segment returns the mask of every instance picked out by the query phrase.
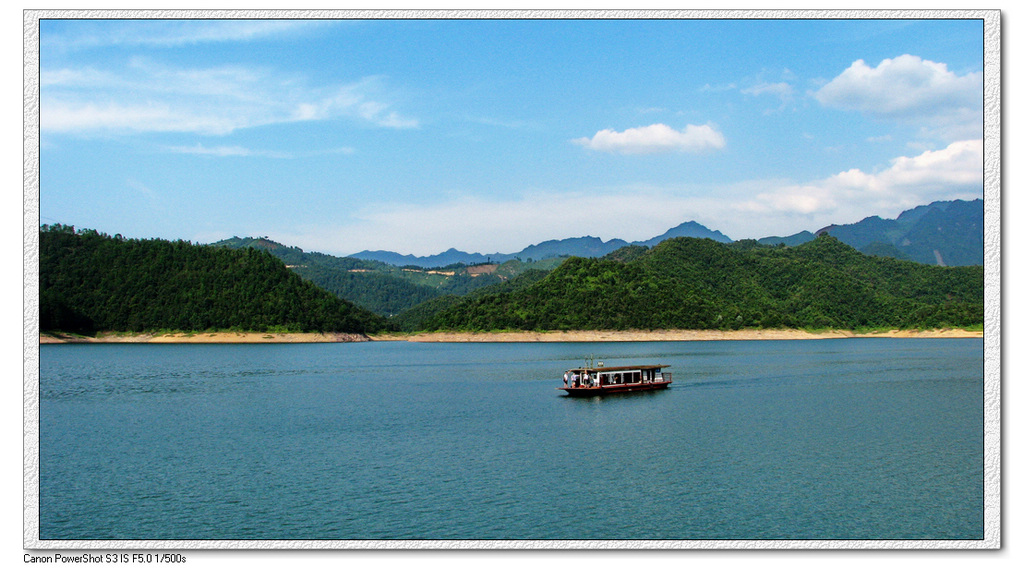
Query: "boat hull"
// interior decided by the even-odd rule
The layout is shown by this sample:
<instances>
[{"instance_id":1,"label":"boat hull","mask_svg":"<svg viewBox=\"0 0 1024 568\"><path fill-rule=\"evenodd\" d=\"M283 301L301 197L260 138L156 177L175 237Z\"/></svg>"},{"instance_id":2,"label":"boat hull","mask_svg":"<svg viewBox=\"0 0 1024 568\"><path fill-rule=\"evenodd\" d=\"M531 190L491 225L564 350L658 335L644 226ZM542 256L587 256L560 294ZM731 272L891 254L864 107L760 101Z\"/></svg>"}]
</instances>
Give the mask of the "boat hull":
<instances>
[{"instance_id":1,"label":"boat hull","mask_svg":"<svg viewBox=\"0 0 1024 568\"><path fill-rule=\"evenodd\" d=\"M559 387L559 390L563 390L569 397L589 397L631 392L665 389L671 384L671 380L663 381L644 383L606 385L594 387Z\"/></svg>"}]
</instances>

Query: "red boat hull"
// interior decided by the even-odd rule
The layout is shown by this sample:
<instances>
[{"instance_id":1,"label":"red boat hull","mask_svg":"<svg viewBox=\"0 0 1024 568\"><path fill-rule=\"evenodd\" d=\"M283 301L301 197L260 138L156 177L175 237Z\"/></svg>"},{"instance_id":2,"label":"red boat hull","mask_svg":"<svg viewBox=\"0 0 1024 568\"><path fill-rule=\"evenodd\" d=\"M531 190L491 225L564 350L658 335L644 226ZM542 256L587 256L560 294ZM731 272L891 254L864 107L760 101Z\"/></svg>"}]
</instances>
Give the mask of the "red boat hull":
<instances>
[{"instance_id":1,"label":"red boat hull","mask_svg":"<svg viewBox=\"0 0 1024 568\"><path fill-rule=\"evenodd\" d=\"M568 396L575 397L588 397L629 392L633 392L662 389L666 388L671 384L671 380L645 383L618 384L589 387L559 387L558 390L564 390Z\"/></svg>"}]
</instances>

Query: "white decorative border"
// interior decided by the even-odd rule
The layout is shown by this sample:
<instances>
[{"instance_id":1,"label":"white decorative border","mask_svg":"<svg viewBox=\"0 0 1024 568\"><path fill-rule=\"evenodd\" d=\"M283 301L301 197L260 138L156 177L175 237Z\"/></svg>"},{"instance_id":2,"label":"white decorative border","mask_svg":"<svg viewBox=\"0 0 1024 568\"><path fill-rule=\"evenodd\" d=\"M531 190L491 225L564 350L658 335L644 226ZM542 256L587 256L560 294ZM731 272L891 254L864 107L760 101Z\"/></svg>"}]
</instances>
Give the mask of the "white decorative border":
<instances>
[{"instance_id":1,"label":"white decorative border","mask_svg":"<svg viewBox=\"0 0 1024 568\"><path fill-rule=\"evenodd\" d=\"M161 549L167 550L328 549L391 549L450 550L473 549L550 549L569 550L592 549L629 550L654 549L992 549L1001 547L1001 307L1001 13L997 10L854 10L699 10L341 10L25 10L24 15L24 215L23 220L24 266L24 324L23 427L24 507L23 546L28 550ZM259 540L151 541L147 540L41 541L38 537L38 423L39 345L38 336L39 118L39 20L46 18L140 18L157 18L432 19L506 18L523 19L638 19L661 18L692 19L778 19L911 18L983 19L984 23L984 76L985 124L984 147L985 287L984 348L984 540Z\"/></svg>"}]
</instances>

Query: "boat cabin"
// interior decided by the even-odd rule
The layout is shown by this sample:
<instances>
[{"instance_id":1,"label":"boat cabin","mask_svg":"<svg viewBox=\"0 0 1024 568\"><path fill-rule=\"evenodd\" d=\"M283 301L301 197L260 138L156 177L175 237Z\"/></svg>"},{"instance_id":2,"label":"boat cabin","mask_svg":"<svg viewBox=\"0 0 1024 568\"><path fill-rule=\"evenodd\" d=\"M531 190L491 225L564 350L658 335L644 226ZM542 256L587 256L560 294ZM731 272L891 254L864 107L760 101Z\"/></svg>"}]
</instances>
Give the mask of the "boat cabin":
<instances>
[{"instance_id":1,"label":"boat cabin","mask_svg":"<svg viewBox=\"0 0 1024 568\"><path fill-rule=\"evenodd\" d=\"M561 390L565 390L569 395L592 395L607 392L621 392L662 388L671 383L671 374L663 371L668 365L636 365L614 367L592 366L570 369L563 376L564 385Z\"/></svg>"}]
</instances>

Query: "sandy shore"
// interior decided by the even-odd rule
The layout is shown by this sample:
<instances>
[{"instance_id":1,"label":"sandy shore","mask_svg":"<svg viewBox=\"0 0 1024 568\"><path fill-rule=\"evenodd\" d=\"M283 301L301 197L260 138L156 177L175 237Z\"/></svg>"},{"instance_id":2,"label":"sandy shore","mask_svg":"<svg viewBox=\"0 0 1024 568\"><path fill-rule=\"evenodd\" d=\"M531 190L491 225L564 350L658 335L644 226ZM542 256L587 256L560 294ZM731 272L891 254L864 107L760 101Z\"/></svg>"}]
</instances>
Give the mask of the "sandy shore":
<instances>
[{"instance_id":1,"label":"sandy shore","mask_svg":"<svg viewBox=\"0 0 1024 568\"><path fill-rule=\"evenodd\" d=\"M841 331L833 330L814 333L801 330L783 329L752 330L729 331L707 330L649 330L615 331L490 332L486 333L455 332L403 333L385 334L370 336L374 341L451 342L576 342L629 341L696 341L719 340L761 340L830 339L856 337L942 338L982 338L984 333L954 329L928 330L892 330L885 332L858 334L851 331Z\"/></svg>"},{"instance_id":2,"label":"sandy shore","mask_svg":"<svg viewBox=\"0 0 1024 568\"><path fill-rule=\"evenodd\" d=\"M42 334L39 343L304 343L326 343L372 341L448 342L456 343L473 342L605 342L628 341L670 341L831 339L857 337L924 338L983 338L983 332L952 329L924 330L898 330L861 334L850 331L830 330L816 333L789 329L723 331L711 330L655 330L605 331L491 332L487 333L453 332L389 333L369 336L358 334L328 333L286 333L230 332L143 334L101 333L94 337Z\"/></svg>"},{"instance_id":3,"label":"sandy shore","mask_svg":"<svg viewBox=\"0 0 1024 568\"><path fill-rule=\"evenodd\" d=\"M100 333L93 337L47 334L40 334L40 343L206 343L210 344L217 343L328 343L370 341L367 336L360 334L330 333L270 333L248 332L211 332L207 333L130 334L118 333Z\"/></svg>"}]
</instances>

